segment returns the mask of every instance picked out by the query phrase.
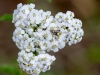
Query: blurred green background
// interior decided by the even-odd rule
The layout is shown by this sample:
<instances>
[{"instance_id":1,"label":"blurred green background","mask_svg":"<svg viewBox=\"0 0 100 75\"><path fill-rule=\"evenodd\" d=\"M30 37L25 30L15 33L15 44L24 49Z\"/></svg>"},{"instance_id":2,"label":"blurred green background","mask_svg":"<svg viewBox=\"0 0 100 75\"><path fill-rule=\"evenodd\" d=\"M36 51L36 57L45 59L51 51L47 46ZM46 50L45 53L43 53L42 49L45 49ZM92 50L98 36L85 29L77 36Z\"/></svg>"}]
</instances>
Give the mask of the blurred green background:
<instances>
[{"instance_id":1,"label":"blurred green background","mask_svg":"<svg viewBox=\"0 0 100 75\"><path fill-rule=\"evenodd\" d=\"M64 12L64 13L69 10L74 12L75 13L75 17L81 19L83 23L83 27L85 35L80 43L70 46L66 45L66 47L57 53L50 52L50 54L54 54L55 55L57 59L53 64L51 67L51 70L45 73L41 73L40 75L100 75L100 0L36 0L32 2L35 4L37 9L42 9L45 11L49 10L50 11L52 12L52 15L54 15L58 12ZM20 3L27 4L25 3L32 1L22 0L0 0L0 75L26 75L19 67L17 62L16 61L18 52L20 51L12 40L12 35L15 28L11 21L11 15L7 15L8 14L12 14L18 3ZM2 21L5 20L7 21ZM6 15L4 15L5 13ZM4 17L6 16L6 18ZM3 15L5 16L2 16Z\"/></svg>"}]
</instances>

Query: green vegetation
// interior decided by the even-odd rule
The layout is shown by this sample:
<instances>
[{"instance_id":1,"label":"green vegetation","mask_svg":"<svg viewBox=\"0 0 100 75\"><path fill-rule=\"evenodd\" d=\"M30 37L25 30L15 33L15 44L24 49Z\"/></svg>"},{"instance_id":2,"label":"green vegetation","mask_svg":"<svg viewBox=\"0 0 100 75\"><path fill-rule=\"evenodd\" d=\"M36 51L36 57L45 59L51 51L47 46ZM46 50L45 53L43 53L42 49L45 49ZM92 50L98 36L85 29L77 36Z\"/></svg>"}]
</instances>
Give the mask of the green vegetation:
<instances>
[{"instance_id":1,"label":"green vegetation","mask_svg":"<svg viewBox=\"0 0 100 75\"><path fill-rule=\"evenodd\" d=\"M100 46L96 45L91 45L88 50L87 55L90 62L96 63L100 63Z\"/></svg>"},{"instance_id":2,"label":"green vegetation","mask_svg":"<svg viewBox=\"0 0 100 75\"><path fill-rule=\"evenodd\" d=\"M27 74L23 72L19 67L17 63L13 64L14 65L10 64L2 64L0 67L0 73L4 74L5 75L25 75Z\"/></svg>"},{"instance_id":3,"label":"green vegetation","mask_svg":"<svg viewBox=\"0 0 100 75\"><path fill-rule=\"evenodd\" d=\"M11 21L12 19L12 14L5 14L1 16L0 17L0 21Z\"/></svg>"}]
</instances>

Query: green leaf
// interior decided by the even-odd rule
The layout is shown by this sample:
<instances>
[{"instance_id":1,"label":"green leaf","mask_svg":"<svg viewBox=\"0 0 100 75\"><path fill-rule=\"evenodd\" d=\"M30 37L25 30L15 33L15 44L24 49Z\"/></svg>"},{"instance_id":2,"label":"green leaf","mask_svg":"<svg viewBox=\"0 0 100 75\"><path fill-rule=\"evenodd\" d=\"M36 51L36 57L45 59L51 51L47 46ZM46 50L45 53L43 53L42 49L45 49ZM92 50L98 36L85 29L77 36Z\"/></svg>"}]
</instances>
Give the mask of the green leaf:
<instances>
[{"instance_id":1,"label":"green leaf","mask_svg":"<svg viewBox=\"0 0 100 75\"><path fill-rule=\"evenodd\" d=\"M0 67L0 72L10 73L14 73L14 70L12 66L10 65L5 64L1 66Z\"/></svg>"},{"instance_id":2,"label":"green leaf","mask_svg":"<svg viewBox=\"0 0 100 75\"><path fill-rule=\"evenodd\" d=\"M25 75L27 74L23 71L21 71L23 70L19 68L18 63L13 63L15 64L10 65L12 64L2 64L0 67L0 73L3 73L9 75Z\"/></svg>"},{"instance_id":3,"label":"green leaf","mask_svg":"<svg viewBox=\"0 0 100 75\"><path fill-rule=\"evenodd\" d=\"M1 16L0 17L0 21L11 21L12 19L12 15L10 14L5 14Z\"/></svg>"}]
</instances>

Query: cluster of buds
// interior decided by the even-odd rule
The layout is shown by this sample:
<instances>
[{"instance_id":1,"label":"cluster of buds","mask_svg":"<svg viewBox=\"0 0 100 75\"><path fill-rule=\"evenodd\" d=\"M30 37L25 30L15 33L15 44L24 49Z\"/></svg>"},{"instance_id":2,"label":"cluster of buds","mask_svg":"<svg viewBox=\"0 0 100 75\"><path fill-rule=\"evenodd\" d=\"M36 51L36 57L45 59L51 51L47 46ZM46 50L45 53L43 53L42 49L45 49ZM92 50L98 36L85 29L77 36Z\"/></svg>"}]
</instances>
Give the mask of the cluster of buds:
<instances>
[{"instance_id":1,"label":"cluster of buds","mask_svg":"<svg viewBox=\"0 0 100 75\"><path fill-rule=\"evenodd\" d=\"M21 3L17 5L17 9L15 10L14 10L12 23L13 22L14 24L16 28L14 32L13 31L13 36L12 38L14 42L15 42L17 47L21 50L18 55L18 60L20 68L21 68L29 74L35 75L39 75L40 71L45 72L50 69L50 65L51 65L53 61L55 61L56 58L55 57L48 54L46 53L50 51L56 52L60 51L58 50L64 48L66 44L70 45L75 44L81 41L84 34L84 32L82 28L82 24L81 20L74 18L74 13L70 11L68 11L65 13L60 12L55 15L55 17L52 16L50 11L45 12L42 10L40 10L34 9L35 5L31 3L32 4L22 5L22 3Z\"/></svg>"}]
</instances>

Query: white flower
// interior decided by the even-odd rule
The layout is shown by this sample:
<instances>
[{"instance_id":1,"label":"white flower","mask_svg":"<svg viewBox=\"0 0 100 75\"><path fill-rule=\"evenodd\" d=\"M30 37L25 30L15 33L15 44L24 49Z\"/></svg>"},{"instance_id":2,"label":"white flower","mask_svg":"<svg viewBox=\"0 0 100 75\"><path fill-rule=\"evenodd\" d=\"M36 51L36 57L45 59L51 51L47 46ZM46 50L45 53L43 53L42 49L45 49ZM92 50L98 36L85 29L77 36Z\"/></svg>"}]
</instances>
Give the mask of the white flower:
<instances>
[{"instance_id":1,"label":"white flower","mask_svg":"<svg viewBox=\"0 0 100 75\"><path fill-rule=\"evenodd\" d=\"M40 8L39 12L42 16L42 13L45 12L41 9Z\"/></svg>"},{"instance_id":2,"label":"white flower","mask_svg":"<svg viewBox=\"0 0 100 75\"><path fill-rule=\"evenodd\" d=\"M28 9L29 7L30 12L31 11L34 9L35 5L36 4L31 4L33 3L29 4Z\"/></svg>"},{"instance_id":3,"label":"white flower","mask_svg":"<svg viewBox=\"0 0 100 75\"><path fill-rule=\"evenodd\" d=\"M60 23L63 19L64 13L60 12L56 14L55 17Z\"/></svg>"},{"instance_id":4,"label":"white flower","mask_svg":"<svg viewBox=\"0 0 100 75\"><path fill-rule=\"evenodd\" d=\"M51 23L48 28L49 31L52 30L56 29L57 30L56 26L57 28L56 23Z\"/></svg>"},{"instance_id":5,"label":"white flower","mask_svg":"<svg viewBox=\"0 0 100 75\"><path fill-rule=\"evenodd\" d=\"M39 40L44 40L43 36L43 32L42 30L39 34L39 32L35 32L33 33L35 38Z\"/></svg>"},{"instance_id":6,"label":"white flower","mask_svg":"<svg viewBox=\"0 0 100 75\"><path fill-rule=\"evenodd\" d=\"M18 28L14 31L13 36L14 34L13 38L14 42L18 42L15 44L21 49L23 49L29 52L31 51L35 51L35 48L38 53L45 53L46 49L48 51L51 49L56 52L57 50L58 52L58 48L61 49L65 46L65 43L69 43L70 45L72 44L76 44L76 43L81 41L82 37L84 34L84 33L81 27L82 27L82 23L81 20L73 18L74 17L74 13L70 11L67 11L66 14L65 14L61 12L60 12L55 15L55 19L52 15L51 17L51 12L49 11L45 12L42 10L40 10L34 9L35 5L33 4L22 5L21 3L16 7L18 8L14 11L13 18L13 23L15 23L15 27ZM29 38L33 39L29 42L27 41L28 44L24 44L24 42L22 42L28 40L28 37ZM43 46L43 44L41 44L43 41L43 40L47 42L48 43L47 46ZM57 45L51 44L50 46L50 42L53 43L53 41L59 41L55 44ZM63 43L64 46L62 46L60 42L64 42ZM39 43L40 41L41 47L39 47ZM32 43L30 45L30 42L34 42ZM38 44L35 43L38 41ZM32 46L33 45L35 46Z\"/></svg>"},{"instance_id":7,"label":"white flower","mask_svg":"<svg viewBox=\"0 0 100 75\"><path fill-rule=\"evenodd\" d=\"M43 28L47 28L50 24L53 19L53 17L51 16L45 20L45 24L44 22Z\"/></svg>"},{"instance_id":8,"label":"white flower","mask_svg":"<svg viewBox=\"0 0 100 75\"><path fill-rule=\"evenodd\" d=\"M42 14L42 18L43 17L49 18L49 17L51 14L51 12L49 11L45 12L43 12Z\"/></svg>"},{"instance_id":9,"label":"white flower","mask_svg":"<svg viewBox=\"0 0 100 75\"><path fill-rule=\"evenodd\" d=\"M50 70L50 66L52 63L52 62L56 60L55 57L48 54L41 54L37 56L35 56L31 53L33 52L27 53L26 52L22 50L22 51L18 53L18 59L17 60L19 63L20 68L21 68L29 74L31 74L35 75L35 74L39 75L40 72L42 71L43 72L47 72L45 71Z\"/></svg>"},{"instance_id":10,"label":"white flower","mask_svg":"<svg viewBox=\"0 0 100 75\"><path fill-rule=\"evenodd\" d=\"M23 5L20 9L19 11L23 13L24 14L29 14L29 12L28 5Z\"/></svg>"},{"instance_id":11,"label":"white flower","mask_svg":"<svg viewBox=\"0 0 100 75\"><path fill-rule=\"evenodd\" d=\"M64 14L63 20L64 19L63 21L68 23L72 23L72 18L68 15Z\"/></svg>"},{"instance_id":12,"label":"white flower","mask_svg":"<svg viewBox=\"0 0 100 75\"><path fill-rule=\"evenodd\" d=\"M15 23L15 27L17 27L24 28L25 26L25 24L21 21L20 20Z\"/></svg>"},{"instance_id":13,"label":"white flower","mask_svg":"<svg viewBox=\"0 0 100 75\"><path fill-rule=\"evenodd\" d=\"M66 14L67 15L71 17L72 19L74 17L74 13L70 11L67 11Z\"/></svg>"},{"instance_id":14,"label":"white flower","mask_svg":"<svg viewBox=\"0 0 100 75\"><path fill-rule=\"evenodd\" d=\"M16 15L18 14L18 10L14 10L13 17L12 23L16 23L17 20Z\"/></svg>"},{"instance_id":15,"label":"white flower","mask_svg":"<svg viewBox=\"0 0 100 75\"><path fill-rule=\"evenodd\" d=\"M13 31L13 36L12 38L16 45L21 51L18 54L18 58L17 60L19 64L20 68L21 68L28 74L34 75L38 75L42 72L45 72L51 68L50 66L56 59L55 57L48 54L46 53L50 51L56 52L60 51L58 50L64 48L66 44L70 45L75 44L81 41L84 34L84 32L82 28L82 21L78 19L74 18L74 13L70 11L65 12L67 13L58 12L54 18L51 14L51 11L47 11L45 12L42 10L38 10L34 8L35 6L35 4L28 4L22 5L22 3L21 3L17 5L17 9L14 10L12 23L14 23L16 28L14 32Z\"/></svg>"},{"instance_id":16,"label":"white flower","mask_svg":"<svg viewBox=\"0 0 100 75\"><path fill-rule=\"evenodd\" d=\"M39 45L41 49L45 51L47 49L47 45L46 41L41 41Z\"/></svg>"},{"instance_id":17,"label":"white flower","mask_svg":"<svg viewBox=\"0 0 100 75\"><path fill-rule=\"evenodd\" d=\"M33 34L33 28L30 28L26 29L26 31L29 35Z\"/></svg>"},{"instance_id":18,"label":"white flower","mask_svg":"<svg viewBox=\"0 0 100 75\"><path fill-rule=\"evenodd\" d=\"M16 20L21 20L22 21L26 19L27 17L27 15L22 13L23 12L19 12L16 16Z\"/></svg>"},{"instance_id":19,"label":"white flower","mask_svg":"<svg viewBox=\"0 0 100 75\"><path fill-rule=\"evenodd\" d=\"M52 46L51 50L55 52L59 52L57 51L59 50L57 46L58 46L58 42L57 41L53 41L52 43L51 41Z\"/></svg>"},{"instance_id":20,"label":"white flower","mask_svg":"<svg viewBox=\"0 0 100 75\"><path fill-rule=\"evenodd\" d=\"M22 3L19 3L17 6L17 8L21 8L22 7Z\"/></svg>"},{"instance_id":21,"label":"white flower","mask_svg":"<svg viewBox=\"0 0 100 75\"><path fill-rule=\"evenodd\" d=\"M44 40L49 41L52 39L52 35L50 31L46 30L43 32L43 34Z\"/></svg>"},{"instance_id":22,"label":"white flower","mask_svg":"<svg viewBox=\"0 0 100 75\"><path fill-rule=\"evenodd\" d=\"M77 19L73 19L72 21L72 25L73 24L75 28L81 28L82 27L82 23L81 20Z\"/></svg>"}]
</instances>

